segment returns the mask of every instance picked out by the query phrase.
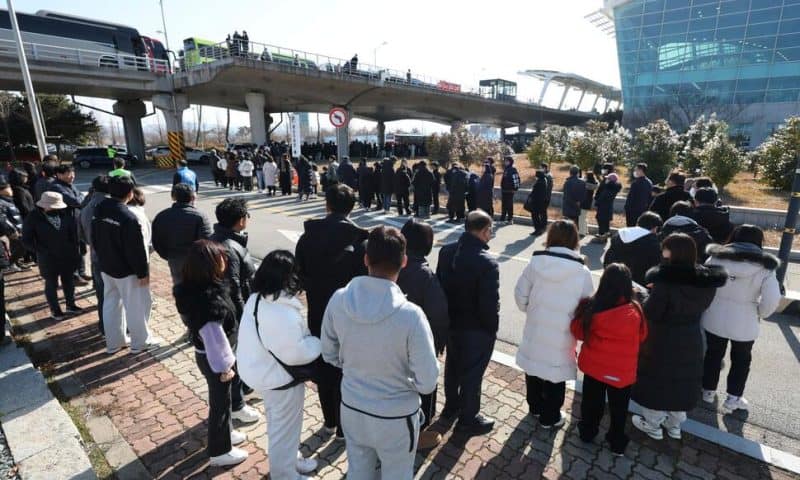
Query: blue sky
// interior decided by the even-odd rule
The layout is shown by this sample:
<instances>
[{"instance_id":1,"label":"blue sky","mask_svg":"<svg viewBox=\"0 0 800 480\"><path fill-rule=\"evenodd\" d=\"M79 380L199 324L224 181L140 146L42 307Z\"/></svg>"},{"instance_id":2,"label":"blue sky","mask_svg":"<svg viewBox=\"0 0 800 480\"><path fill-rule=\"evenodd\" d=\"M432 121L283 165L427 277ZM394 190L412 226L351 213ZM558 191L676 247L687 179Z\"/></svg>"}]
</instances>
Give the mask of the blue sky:
<instances>
[{"instance_id":1,"label":"blue sky","mask_svg":"<svg viewBox=\"0 0 800 480\"><path fill-rule=\"evenodd\" d=\"M520 82L520 97L537 97L539 85L535 81L518 78L515 72L525 69L552 69L576 73L619 87L615 40L593 27L583 16L601 7L601 0L522 0L492 1L416 0L385 2L358 0L234 0L163 0L171 49L178 51L184 38L192 36L221 41L234 30L247 30L252 41L345 58L358 52L361 62L372 63L373 49L385 41L377 51L377 64L404 71L409 68L416 73L459 83L466 87L475 86L480 78L506 78ZM121 23L135 27L143 34L163 39L159 0L116 1L112 0L16 0L17 10L29 13L45 9ZM204 116L214 123L221 113L215 109L205 109ZM247 124L247 115L233 114L233 125ZM402 127L418 126L421 122L401 122ZM91 101L108 108L110 101ZM547 100L558 102L559 91ZM100 114L101 121L107 123L110 119ZM191 112L187 112L185 121L190 121ZM435 129L435 125L427 124L426 129Z\"/></svg>"}]
</instances>

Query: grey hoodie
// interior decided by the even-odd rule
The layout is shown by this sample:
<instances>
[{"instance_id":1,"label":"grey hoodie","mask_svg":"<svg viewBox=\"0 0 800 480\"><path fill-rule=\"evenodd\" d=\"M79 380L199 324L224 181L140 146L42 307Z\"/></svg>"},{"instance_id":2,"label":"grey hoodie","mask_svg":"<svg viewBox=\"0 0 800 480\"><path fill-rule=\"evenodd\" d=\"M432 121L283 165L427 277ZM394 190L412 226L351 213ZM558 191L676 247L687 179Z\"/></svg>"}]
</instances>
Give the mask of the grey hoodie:
<instances>
[{"instance_id":1,"label":"grey hoodie","mask_svg":"<svg viewBox=\"0 0 800 480\"><path fill-rule=\"evenodd\" d=\"M430 394L436 387L439 370L431 331L423 311L419 307L408 301L395 282L374 277L362 276L355 278L345 287L336 291L329 301L323 318L321 337L323 360L344 370L341 390L343 403L353 408L375 416L397 417L410 415L418 410L420 403L419 394Z\"/></svg>"}]
</instances>

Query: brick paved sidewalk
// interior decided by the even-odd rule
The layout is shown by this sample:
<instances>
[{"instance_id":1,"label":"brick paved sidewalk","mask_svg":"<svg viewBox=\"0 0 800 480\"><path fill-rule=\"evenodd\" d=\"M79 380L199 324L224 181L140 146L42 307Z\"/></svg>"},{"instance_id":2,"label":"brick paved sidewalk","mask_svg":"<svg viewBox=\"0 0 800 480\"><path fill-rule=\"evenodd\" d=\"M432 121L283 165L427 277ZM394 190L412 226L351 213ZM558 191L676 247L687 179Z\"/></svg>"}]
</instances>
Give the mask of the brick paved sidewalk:
<instances>
[{"instance_id":1,"label":"brick paved sidewalk","mask_svg":"<svg viewBox=\"0 0 800 480\"><path fill-rule=\"evenodd\" d=\"M151 281L155 301L151 325L155 333L170 343L152 352L134 355L126 349L112 356L105 354L103 337L98 333L93 292L88 289L79 289L79 305L92 308L83 315L58 323L49 320L42 284L35 270L7 276L6 295L17 341L29 341L37 365L69 388L69 402L87 409L86 415L106 415L154 478L263 478L267 473L265 425L263 421L254 426L239 428L249 436L244 448L251 454L246 462L229 470L207 467L205 418L207 414L206 385L194 362L192 347L184 340L184 328L172 303L170 278L166 263L153 257ZM417 478L546 478L601 479L626 478L783 479L798 478L792 474L686 434L683 440L652 441L629 425L631 440L625 457L615 458L598 441L587 446L580 441L576 433L580 396L568 390L565 409L571 415L565 427L555 432L544 430L527 416L523 374L503 365L491 363L484 384L484 412L496 418L498 425L490 436L468 438L452 433L449 425L438 423L433 427L445 435L442 446L417 457ZM347 470L344 444L321 434L322 416L313 387L307 389L302 451L319 459L318 478L341 479ZM260 409L260 399L249 402Z\"/></svg>"}]
</instances>

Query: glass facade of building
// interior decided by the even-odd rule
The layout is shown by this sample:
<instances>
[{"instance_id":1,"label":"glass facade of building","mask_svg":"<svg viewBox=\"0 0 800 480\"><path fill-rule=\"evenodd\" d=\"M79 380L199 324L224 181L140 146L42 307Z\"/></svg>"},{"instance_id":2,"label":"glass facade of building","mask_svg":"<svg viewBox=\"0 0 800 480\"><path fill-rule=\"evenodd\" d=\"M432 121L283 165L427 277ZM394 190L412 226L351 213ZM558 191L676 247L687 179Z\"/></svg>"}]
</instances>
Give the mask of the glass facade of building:
<instances>
[{"instance_id":1,"label":"glass facade of building","mask_svg":"<svg viewBox=\"0 0 800 480\"><path fill-rule=\"evenodd\" d=\"M726 105L734 109L760 105L769 110L769 104L784 104L780 109L785 111L788 103L800 106L800 0L633 0L619 3L613 8L625 113L644 118L643 112L659 109L679 101L681 105L692 104L715 106L724 111ZM764 119L766 123L781 119Z\"/></svg>"}]
</instances>

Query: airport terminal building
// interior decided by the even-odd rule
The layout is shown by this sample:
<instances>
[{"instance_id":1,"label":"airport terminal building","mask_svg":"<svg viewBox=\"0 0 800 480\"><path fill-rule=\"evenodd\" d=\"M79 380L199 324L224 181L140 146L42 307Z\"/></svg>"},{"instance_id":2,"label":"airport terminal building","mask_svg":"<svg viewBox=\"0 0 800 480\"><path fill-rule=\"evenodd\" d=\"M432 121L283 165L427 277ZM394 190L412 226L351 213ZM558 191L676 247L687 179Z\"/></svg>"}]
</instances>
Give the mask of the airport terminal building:
<instances>
[{"instance_id":1,"label":"airport terminal building","mask_svg":"<svg viewBox=\"0 0 800 480\"><path fill-rule=\"evenodd\" d=\"M800 0L605 0L604 7L588 17L597 27L616 37L624 108L624 124L633 128L659 117L667 118L676 128L700 114L714 112L731 125L732 132L741 136L744 146L755 147L789 116L800 114Z\"/></svg>"}]
</instances>

